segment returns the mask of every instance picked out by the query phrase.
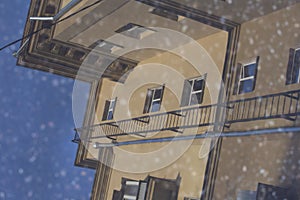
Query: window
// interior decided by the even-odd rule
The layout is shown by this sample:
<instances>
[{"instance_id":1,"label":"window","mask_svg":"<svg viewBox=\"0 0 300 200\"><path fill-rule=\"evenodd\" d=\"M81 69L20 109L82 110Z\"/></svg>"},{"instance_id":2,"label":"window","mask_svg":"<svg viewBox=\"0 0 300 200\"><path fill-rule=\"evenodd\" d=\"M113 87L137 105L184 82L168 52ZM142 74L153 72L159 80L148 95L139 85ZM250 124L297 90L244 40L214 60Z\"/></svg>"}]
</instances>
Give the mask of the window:
<instances>
[{"instance_id":1,"label":"window","mask_svg":"<svg viewBox=\"0 0 300 200\"><path fill-rule=\"evenodd\" d=\"M101 51L109 53L113 53L123 48L123 46L107 41L103 40L100 40L96 42L89 46L89 47L94 49L95 48L97 47L97 49L101 50Z\"/></svg>"},{"instance_id":2,"label":"window","mask_svg":"<svg viewBox=\"0 0 300 200\"><path fill-rule=\"evenodd\" d=\"M126 184L125 187L124 195L123 199L126 200L136 200L137 198L137 197L139 190L139 183L140 185L139 181L131 181L127 180L125 184Z\"/></svg>"},{"instance_id":3,"label":"window","mask_svg":"<svg viewBox=\"0 0 300 200\"><path fill-rule=\"evenodd\" d=\"M102 119L103 121L108 120L109 120L113 119L113 115L115 107L116 101L116 97L115 99L109 100L106 101L105 104L103 115Z\"/></svg>"},{"instance_id":4,"label":"window","mask_svg":"<svg viewBox=\"0 0 300 200\"><path fill-rule=\"evenodd\" d=\"M289 58L287 71L286 82L287 86L289 84L300 83L300 69L299 71L300 65L300 48L296 49L292 49L291 47L289 54Z\"/></svg>"},{"instance_id":5,"label":"window","mask_svg":"<svg viewBox=\"0 0 300 200\"><path fill-rule=\"evenodd\" d=\"M191 79L185 81L183 91L181 103L181 106L185 106L192 105L200 104L203 102L203 98L205 86L206 74L203 76Z\"/></svg>"},{"instance_id":6,"label":"window","mask_svg":"<svg viewBox=\"0 0 300 200\"><path fill-rule=\"evenodd\" d=\"M258 182L256 199L261 200L261 199L264 200L283 199L298 199L298 198L294 196L293 192L289 189L276 186L266 184L262 183L259 183Z\"/></svg>"},{"instance_id":7,"label":"window","mask_svg":"<svg viewBox=\"0 0 300 200\"><path fill-rule=\"evenodd\" d=\"M155 33L155 31L149 28L138 25L136 24L130 23L126 25L115 31L115 32L120 33L129 37L130 37L141 40L142 39L154 33Z\"/></svg>"},{"instance_id":8,"label":"window","mask_svg":"<svg viewBox=\"0 0 300 200\"><path fill-rule=\"evenodd\" d=\"M161 86L161 87L150 89L148 89L148 90L145 103L144 109L144 113L155 112L159 111L160 109L161 104L163 95L164 87L165 86Z\"/></svg>"},{"instance_id":9,"label":"window","mask_svg":"<svg viewBox=\"0 0 300 200\"><path fill-rule=\"evenodd\" d=\"M245 64L241 63L239 64L237 69L236 76L235 85L234 94L240 94L252 92L255 88L256 79L257 69L259 57L257 57L253 62L253 60Z\"/></svg>"},{"instance_id":10,"label":"window","mask_svg":"<svg viewBox=\"0 0 300 200\"><path fill-rule=\"evenodd\" d=\"M159 8L154 8L154 9L149 12L156 15L157 15L161 17L162 17L176 21L180 21L184 19L185 19L185 17L178 15L173 12L163 9Z\"/></svg>"}]
</instances>

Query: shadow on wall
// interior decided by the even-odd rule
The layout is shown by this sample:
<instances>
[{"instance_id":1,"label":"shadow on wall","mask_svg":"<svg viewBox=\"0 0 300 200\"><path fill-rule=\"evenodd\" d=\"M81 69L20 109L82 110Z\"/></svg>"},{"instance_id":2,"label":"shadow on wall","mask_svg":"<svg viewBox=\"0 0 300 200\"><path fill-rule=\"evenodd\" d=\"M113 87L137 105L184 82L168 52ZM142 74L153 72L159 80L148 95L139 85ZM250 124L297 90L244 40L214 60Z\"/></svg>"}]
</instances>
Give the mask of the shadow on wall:
<instances>
[{"instance_id":1,"label":"shadow on wall","mask_svg":"<svg viewBox=\"0 0 300 200\"><path fill-rule=\"evenodd\" d=\"M293 133L272 133L262 136L252 136L233 138L224 138L221 151L217 174L213 199L236 199L251 200L255 199L259 200L280 199L295 200L299 199L300 195L300 133L295 132Z\"/></svg>"},{"instance_id":2,"label":"shadow on wall","mask_svg":"<svg viewBox=\"0 0 300 200\"><path fill-rule=\"evenodd\" d=\"M276 186L260 183L258 183L256 191L246 190L242 190L238 191L237 196L237 200L297 200L298 198L296 191L295 191L291 188L284 188Z\"/></svg>"},{"instance_id":3,"label":"shadow on wall","mask_svg":"<svg viewBox=\"0 0 300 200\"><path fill-rule=\"evenodd\" d=\"M287 193L289 194L287 199L290 200L295 200L299 199L300 195L300 132L292 132L294 133L289 133L286 135L290 138L288 146L289 146L288 151L285 152L285 158L281 161L282 163L281 174L278 178L282 184L286 189L287 187Z\"/></svg>"}]
</instances>

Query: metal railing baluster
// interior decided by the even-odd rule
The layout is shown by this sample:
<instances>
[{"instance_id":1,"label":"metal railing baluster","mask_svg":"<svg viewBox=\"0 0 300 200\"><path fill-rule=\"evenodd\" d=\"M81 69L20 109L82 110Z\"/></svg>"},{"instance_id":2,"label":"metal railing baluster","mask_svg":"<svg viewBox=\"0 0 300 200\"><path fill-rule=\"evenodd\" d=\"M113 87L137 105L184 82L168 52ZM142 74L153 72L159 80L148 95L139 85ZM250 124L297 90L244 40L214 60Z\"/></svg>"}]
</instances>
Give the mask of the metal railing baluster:
<instances>
[{"instance_id":1,"label":"metal railing baluster","mask_svg":"<svg viewBox=\"0 0 300 200\"><path fill-rule=\"evenodd\" d=\"M291 108L293 107L292 104L293 97L292 99L293 94L289 94L291 95L289 109L288 114L292 113L291 112Z\"/></svg>"},{"instance_id":2,"label":"metal railing baluster","mask_svg":"<svg viewBox=\"0 0 300 200\"><path fill-rule=\"evenodd\" d=\"M272 96L271 106L270 111L270 116L274 115L273 114L273 108L274 100L274 96Z\"/></svg>"},{"instance_id":3,"label":"metal railing baluster","mask_svg":"<svg viewBox=\"0 0 300 200\"><path fill-rule=\"evenodd\" d=\"M268 102L268 98L269 100L268 96L266 99L265 97L265 105L264 114L264 118L268 117L267 116Z\"/></svg>"},{"instance_id":4,"label":"metal railing baluster","mask_svg":"<svg viewBox=\"0 0 300 200\"><path fill-rule=\"evenodd\" d=\"M282 110L282 114L286 114L285 113L284 111L285 111L286 97L285 95L284 97Z\"/></svg>"},{"instance_id":5,"label":"metal railing baluster","mask_svg":"<svg viewBox=\"0 0 300 200\"><path fill-rule=\"evenodd\" d=\"M132 119L121 120L116 122L106 122L86 127L75 129L78 131L85 131L83 130L91 131L91 137L104 137L103 134L107 136L115 136L129 134L138 134L141 132L145 133L147 132L163 130L174 130L179 128L182 129L193 127L207 126L213 123L215 119L213 116L218 106L225 109L226 120L225 121L230 124L235 122L239 122L264 119L281 118L292 120L299 114L299 103L300 90L296 90L294 91L284 92L275 94L230 101L228 103L219 105L207 105L203 106L182 108L179 110L172 111L165 113L150 113L141 117L137 117Z\"/></svg>"}]
</instances>

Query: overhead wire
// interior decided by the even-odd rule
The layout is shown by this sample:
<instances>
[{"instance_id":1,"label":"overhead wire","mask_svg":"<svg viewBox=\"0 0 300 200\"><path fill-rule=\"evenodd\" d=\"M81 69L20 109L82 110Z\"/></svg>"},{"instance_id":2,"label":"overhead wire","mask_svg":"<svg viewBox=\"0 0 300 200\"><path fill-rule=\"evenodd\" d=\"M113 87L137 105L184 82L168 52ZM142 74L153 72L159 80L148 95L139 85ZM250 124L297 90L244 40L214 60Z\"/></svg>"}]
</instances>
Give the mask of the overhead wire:
<instances>
[{"instance_id":1,"label":"overhead wire","mask_svg":"<svg viewBox=\"0 0 300 200\"><path fill-rule=\"evenodd\" d=\"M96 5L103 1L104 0L99 0L95 2L82 8L75 12L61 19L54 22L48 26L47 27L49 27L51 27L60 23L78 14ZM46 28L46 27L42 27L38 29L37 30L30 33L26 35L19 39L13 41L1 47L0 50L1 51L9 47L10 46L15 44L25 39L27 39L38 33L44 29Z\"/></svg>"}]
</instances>

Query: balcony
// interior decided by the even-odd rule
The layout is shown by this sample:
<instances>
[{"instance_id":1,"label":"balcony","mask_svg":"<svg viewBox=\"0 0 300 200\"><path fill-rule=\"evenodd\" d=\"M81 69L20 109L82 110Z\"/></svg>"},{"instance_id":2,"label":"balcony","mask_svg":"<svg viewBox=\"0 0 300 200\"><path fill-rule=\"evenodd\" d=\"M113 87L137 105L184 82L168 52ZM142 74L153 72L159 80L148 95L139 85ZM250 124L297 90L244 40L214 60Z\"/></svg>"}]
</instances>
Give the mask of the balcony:
<instances>
[{"instance_id":1,"label":"balcony","mask_svg":"<svg viewBox=\"0 0 300 200\"><path fill-rule=\"evenodd\" d=\"M102 138L107 137L111 139L116 139L116 137L127 135L134 135L144 137L149 133L154 132L171 131L179 133L183 133L184 129L217 125L223 125L228 128L234 123L258 120L277 119L275 118L295 121L298 114L300 114L299 107L300 89L291 91L267 95L232 101L221 104L216 104L204 106L190 107L163 113L157 113L145 115L139 117L112 122L105 122L86 127L76 129L76 131L80 133L84 131L91 131L91 135L90 139ZM217 122L216 116L217 108L225 112L225 120Z\"/></svg>"}]
</instances>

